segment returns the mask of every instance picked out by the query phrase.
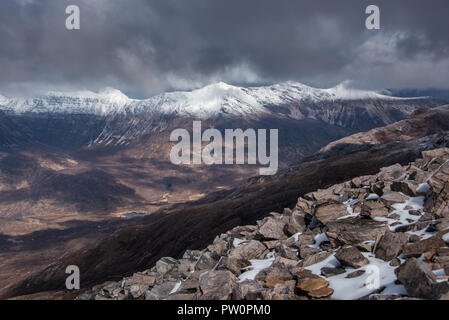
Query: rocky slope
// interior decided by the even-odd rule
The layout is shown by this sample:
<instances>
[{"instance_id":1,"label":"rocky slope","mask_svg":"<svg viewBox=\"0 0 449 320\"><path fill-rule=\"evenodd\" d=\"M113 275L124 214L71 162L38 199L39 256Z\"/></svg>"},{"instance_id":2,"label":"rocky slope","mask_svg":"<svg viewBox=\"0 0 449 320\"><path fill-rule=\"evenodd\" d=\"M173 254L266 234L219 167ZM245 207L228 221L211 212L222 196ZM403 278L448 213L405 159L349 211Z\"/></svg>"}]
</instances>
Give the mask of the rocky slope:
<instances>
[{"instance_id":1,"label":"rocky slope","mask_svg":"<svg viewBox=\"0 0 449 320\"><path fill-rule=\"evenodd\" d=\"M214 241L203 250L187 250L180 259L165 257L157 261L154 267L116 282L108 282L97 286L81 295L77 299L117 300L130 299L158 300L163 299L199 300L260 299L292 300L313 299L400 299L409 298L432 299L449 299L449 147L422 152L422 158L405 166L397 164L382 168L377 174L358 177L351 180L309 193L299 198L295 207L284 209L282 214L274 212L254 225L239 226L216 237Z\"/></svg>"}]
</instances>

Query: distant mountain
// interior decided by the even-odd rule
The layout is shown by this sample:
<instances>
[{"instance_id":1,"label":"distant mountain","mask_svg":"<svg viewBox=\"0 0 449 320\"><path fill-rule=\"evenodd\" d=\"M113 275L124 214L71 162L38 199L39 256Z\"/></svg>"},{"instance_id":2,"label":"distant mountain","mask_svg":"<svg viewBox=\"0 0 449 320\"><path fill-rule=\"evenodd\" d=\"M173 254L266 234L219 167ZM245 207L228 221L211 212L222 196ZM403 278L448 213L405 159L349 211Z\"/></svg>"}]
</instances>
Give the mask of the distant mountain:
<instances>
[{"instance_id":1,"label":"distant mountain","mask_svg":"<svg viewBox=\"0 0 449 320\"><path fill-rule=\"evenodd\" d=\"M376 92L350 89L343 85L328 89L318 89L294 82L286 82L266 87L255 87L245 88L219 83L189 92L174 92L161 94L145 100L131 99L119 91L109 88L97 93L90 92L60 93L55 92L33 98L7 98L0 95L0 109L3 115L0 119L0 129L15 124L13 136L8 136L8 130L4 130L0 140L0 146L20 146L21 142L43 144L64 149L87 148L126 146L161 133L166 133L180 126L189 128L193 119L201 119L208 122L211 127L226 128L290 128L284 131L283 141L299 136L300 140L308 139L312 148L302 144L299 154L303 155L315 151L318 143L320 147L331 141L355 132L368 130L407 118L420 107L433 107L443 103L431 98L401 98L384 95ZM317 141L310 141L308 134L313 134ZM321 143L321 137L326 137Z\"/></svg>"},{"instance_id":2,"label":"distant mountain","mask_svg":"<svg viewBox=\"0 0 449 320\"><path fill-rule=\"evenodd\" d=\"M174 92L166 93L142 100L130 99L120 91L109 87L98 93L87 91L82 91L70 93L53 92L37 97L23 99L7 98L0 95L0 103L5 111L11 111L17 114L31 113L58 113L108 115L117 114L144 114L148 113L175 114L205 118L220 116L241 115L249 115L278 112L269 106L280 106L289 104L300 105L342 101L368 100L400 101L411 99L390 96L371 91L366 91L347 88L344 84L328 89L313 88L296 82L287 82L265 87L239 87L220 82L189 92ZM297 118L315 117L310 107L307 114L291 115Z\"/></svg>"}]
</instances>

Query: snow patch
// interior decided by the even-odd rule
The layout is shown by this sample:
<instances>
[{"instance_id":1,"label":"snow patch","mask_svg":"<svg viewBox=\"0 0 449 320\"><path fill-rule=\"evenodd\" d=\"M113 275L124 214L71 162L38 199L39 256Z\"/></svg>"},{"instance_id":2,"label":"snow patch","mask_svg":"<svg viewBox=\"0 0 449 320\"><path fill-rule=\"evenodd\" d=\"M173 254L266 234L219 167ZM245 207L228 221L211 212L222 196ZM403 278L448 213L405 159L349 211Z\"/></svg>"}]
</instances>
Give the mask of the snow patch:
<instances>
[{"instance_id":1,"label":"snow patch","mask_svg":"<svg viewBox=\"0 0 449 320\"><path fill-rule=\"evenodd\" d=\"M255 280L256 277L258 273L264 269L268 268L273 264L275 260L273 251L272 253L271 251L268 258L263 260L250 260L251 266L247 267L247 271L240 275L239 277L239 281L242 282L246 280Z\"/></svg>"}]
</instances>

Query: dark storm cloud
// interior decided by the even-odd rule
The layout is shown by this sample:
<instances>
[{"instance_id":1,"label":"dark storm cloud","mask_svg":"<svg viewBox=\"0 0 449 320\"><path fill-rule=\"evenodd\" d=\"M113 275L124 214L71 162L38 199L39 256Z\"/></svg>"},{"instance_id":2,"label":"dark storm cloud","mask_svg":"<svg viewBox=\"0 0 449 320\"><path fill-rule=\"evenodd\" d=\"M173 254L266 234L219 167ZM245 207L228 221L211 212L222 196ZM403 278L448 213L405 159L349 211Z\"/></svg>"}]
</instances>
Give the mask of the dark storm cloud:
<instances>
[{"instance_id":1,"label":"dark storm cloud","mask_svg":"<svg viewBox=\"0 0 449 320\"><path fill-rule=\"evenodd\" d=\"M337 1L263 0L132 0L9 0L0 2L0 93L29 94L35 91L46 90L100 89L110 85L135 95L148 95L167 90L187 89L219 81L237 84L262 83L295 80L319 86L329 86L345 80L352 80L355 85L372 88L397 87L434 87L449 88L449 18L449 2L445 0L372 1L356 0ZM81 12L81 31L69 31L65 29L65 7L70 4L79 5ZM365 8L370 4L377 4L381 10L381 31L369 31L365 29Z\"/></svg>"}]
</instances>

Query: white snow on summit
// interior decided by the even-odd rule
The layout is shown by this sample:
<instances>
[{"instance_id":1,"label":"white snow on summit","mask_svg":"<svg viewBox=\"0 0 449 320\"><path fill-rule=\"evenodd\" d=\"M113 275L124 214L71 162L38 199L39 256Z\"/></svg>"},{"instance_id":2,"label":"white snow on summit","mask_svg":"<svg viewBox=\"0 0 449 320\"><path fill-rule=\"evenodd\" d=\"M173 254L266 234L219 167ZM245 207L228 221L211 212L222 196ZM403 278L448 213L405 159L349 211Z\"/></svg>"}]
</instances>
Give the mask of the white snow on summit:
<instances>
[{"instance_id":1,"label":"white snow on summit","mask_svg":"<svg viewBox=\"0 0 449 320\"><path fill-rule=\"evenodd\" d=\"M267 106L283 105L295 103L316 103L323 101L370 99L395 100L405 98L398 98L385 95L372 91L367 91L347 88L344 84L328 89L313 88L297 82L288 82L262 87L237 87L221 82L188 92L173 92L165 93L143 100L131 99L120 91L112 88L107 88L97 93L89 91L81 91L68 93L52 92L38 97L22 99L9 99L0 95L0 106L16 113L73 113L105 115L110 114L145 113L179 114L195 116L205 118L220 115L237 115L254 114L268 112Z\"/></svg>"}]
</instances>

